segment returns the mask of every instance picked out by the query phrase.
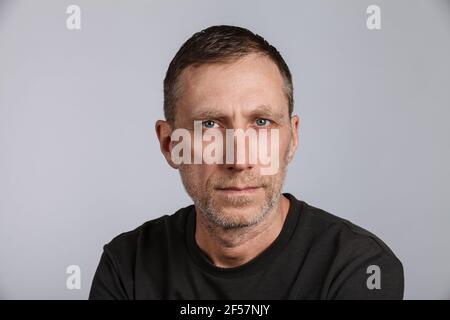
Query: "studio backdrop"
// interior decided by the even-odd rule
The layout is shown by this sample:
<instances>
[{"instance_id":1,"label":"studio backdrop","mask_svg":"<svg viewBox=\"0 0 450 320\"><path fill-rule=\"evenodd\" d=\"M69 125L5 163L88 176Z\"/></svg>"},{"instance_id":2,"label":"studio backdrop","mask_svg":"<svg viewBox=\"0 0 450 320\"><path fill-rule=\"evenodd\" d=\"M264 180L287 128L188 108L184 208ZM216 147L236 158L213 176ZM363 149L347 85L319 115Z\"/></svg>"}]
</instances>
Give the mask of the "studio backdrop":
<instances>
[{"instance_id":1,"label":"studio backdrop","mask_svg":"<svg viewBox=\"0 0 450 320\"><path fill-rule=\"evenodd\" d=\"M163 80L169 63L183 42L196 32L212 25L224 24L241 26L263 36L281 52L293 74L295 101L294 114L299 115L299 148L289 168L284 190L313 205L351 221L374 233L386 242L404 264L406 299L450 299L450 95L450 2L443 0L247 1L176 1L0 0L0 299L86 299L104 245L119 233L132 230L146 221L168 214L192 203L183 188L178 172L168 166L160 151L154 128L155 121L163 118ZM71 276L79 275L79 283L75 285Z\"/></svg>"}]
</instances>

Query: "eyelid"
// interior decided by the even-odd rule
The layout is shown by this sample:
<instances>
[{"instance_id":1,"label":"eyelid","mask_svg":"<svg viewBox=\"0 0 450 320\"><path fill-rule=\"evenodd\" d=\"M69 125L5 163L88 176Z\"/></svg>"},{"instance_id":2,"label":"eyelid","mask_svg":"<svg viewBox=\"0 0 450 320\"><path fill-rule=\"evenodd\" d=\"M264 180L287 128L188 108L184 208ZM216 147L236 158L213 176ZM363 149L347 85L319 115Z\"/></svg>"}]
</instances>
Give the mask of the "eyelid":
<instances>
[{"instance_id":1,"label":"eyelid","mask_svg":"<svg viewBox=\"0 0 450 320\"><path fill-rule=\"evenodd\" d=\"M260 119L262 119L268 122L266 125L274 124L274 121L270 119L262 117L257 117L255 120L255 122Z\"/></svg>"},{"instance_id":2,"label":"eyelid","mask_svg":"<svg viewBox=\"0 0 450 320\"><path fill-rule=\"evenodd\" d=\"M219 127L220 127L220 123L216 120L210 119L203 119L199 121L203 122L202 123L202 128L204 123L205 122L210 121L214 122L214 124L218 126ZM207 129L218 128L216 127L212 127L210 128L205 128Z\"/></svg>"}]
</instances>

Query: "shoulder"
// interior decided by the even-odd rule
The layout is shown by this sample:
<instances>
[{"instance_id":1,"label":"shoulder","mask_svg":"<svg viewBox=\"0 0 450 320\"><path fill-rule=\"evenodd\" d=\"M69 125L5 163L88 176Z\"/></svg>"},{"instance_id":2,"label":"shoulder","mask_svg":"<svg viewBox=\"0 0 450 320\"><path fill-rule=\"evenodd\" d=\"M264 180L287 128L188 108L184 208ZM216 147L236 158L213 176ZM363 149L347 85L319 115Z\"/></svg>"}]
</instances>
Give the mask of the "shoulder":
<instances>
[{"instance_id":1,"label":"shoulder","mask_svg":"<svg viewBox=\"0 0 450 320\"><path fill-rule=\"evenodd\" d=\"M148 261L152 261L152 268L157 268L156 264L160 262L159 258L171 243L173 238L182 235L183 226L185 222L191 206L182 208L172 215L164 215L158 218L146 222L131 231L124 232L114 237L113 239L103 246L103 252L92 283L89 299L133 299L135 296L135 279L137 267L141 265L142 257L149 258Z\"/></svg>"},{"instance_id":2,"label":"shoulder","mask_svg":"<svg viewBox=\"0 0 450 320\"><path fill-rule=\"evenodd\" d=\"M324 210L302 202L302 206L299 233L303 232L310 248L314 248L314 252L323 257L323 262L328 268L327 277L325 283L327 290L326 296L334 298L383 299L387 298L400 300L403 296L404 276L403 266L401 262L388 245L373 233L347 220L332 214ZM367 280L377 270L382 273L382 290L368 290Z\"/></svg>"},{"instance_id":3,"label":"shoulder","mask_svg":"<svg viewBox=\"0 0 450 320\"><path fill-rule=\"evenodd\" d=\"M389 255L398 260L393 252L386 243L373 233L362 227L357 225L350 221L302 201L302 207L301 216L303 228L307 228L315 239L329 239L338 248L342 250L349 249L352 251L367 250L378 251Z\"/></svg>"},{"instance_id":4,"label":"shoulder","mask_svg":"<svg viewBox=\"0 0 450 320\"><path fill-rule=\"evenodd\" d=\"M185 232L184 228L188 214L192 208L192 205L182 208L170 215L163 215L155 219L149 220L132 230L121 233L104 245L104 251L108 254L116 257L121 256L126 256L135 255L137 250L141 247L146 246L144 247L160 246L164 240L170 238L168 237L180 236Z\"/></svg>"}]
</instances>

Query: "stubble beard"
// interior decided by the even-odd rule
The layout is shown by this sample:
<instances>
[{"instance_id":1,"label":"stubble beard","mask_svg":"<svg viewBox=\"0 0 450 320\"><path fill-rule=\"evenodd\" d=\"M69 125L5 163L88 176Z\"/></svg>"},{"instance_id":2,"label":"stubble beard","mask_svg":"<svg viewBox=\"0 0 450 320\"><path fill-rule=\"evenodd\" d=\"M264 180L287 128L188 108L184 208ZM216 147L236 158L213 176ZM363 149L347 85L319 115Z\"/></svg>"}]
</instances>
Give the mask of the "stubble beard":
<instances>
[{"instance_id":1,"label":"stubble beard","mask_svg":"<svg viewBox=\"0 0 450 320\"><path fill-rule=\"evenodd\" d=\"M287 170L287 156L288 152L286 152L283 163L280 167L281 172L272 179L265 179L248 175L243 179L242 177L222 178L212 182L208 182L204 188L201 188L192 181L196 181L194 172L184 165L180 167L180 173L184 187L187 192L193 201L197 209L207 222L207 226L210 231L217 228L220 228L225 231L247 229L261 224L265 219L274 209L279 202ZM221 206L216 203L213 193L218 191L215 188L222 185L226 182L234 179L240 182L258 181L264 192L264 202L256 214L249 218L243 220L242 215L230 215L226 213ZM227 198L228 202L235 210L245 210L253 201L251 196L241 195L243 196L235 196Z\"/></svg>"}]
</instances>

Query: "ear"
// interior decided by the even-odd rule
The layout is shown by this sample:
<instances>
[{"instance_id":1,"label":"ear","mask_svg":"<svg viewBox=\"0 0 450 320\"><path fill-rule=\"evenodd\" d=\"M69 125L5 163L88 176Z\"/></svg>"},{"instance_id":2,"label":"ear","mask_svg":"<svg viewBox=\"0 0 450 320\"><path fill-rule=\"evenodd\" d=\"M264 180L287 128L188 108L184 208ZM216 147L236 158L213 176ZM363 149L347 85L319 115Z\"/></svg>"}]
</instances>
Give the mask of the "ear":
<instances>
[{"instance_id":1,"label":"ear","mask_svg":"<svg viewBox=\"0 0 450 320\"><path fill-rule=\"evenodd\" d=\"M172 132L172 128L171 124L167 121L161 120L157 120L155 124L155 129L160 145L160 149L166 160L171 167L178 169L179 166L175 164L172 160L171 155L172 145L171 136Z\"/></svg>"},{"instance_id":2,"label":"ear","mask_svg":"<svg viewBox=\"0 0 450 320\"><path fill-rule=\"evenodd\" d=\"M298 134L299 118L297 115L293 115L295 116L292 116L290 121L291 123L291 133L290 131L291 137L291 142L290 149L288 155L288 162L291 162L297 149L298 145Z\"/></svg>"}]
</instances>

